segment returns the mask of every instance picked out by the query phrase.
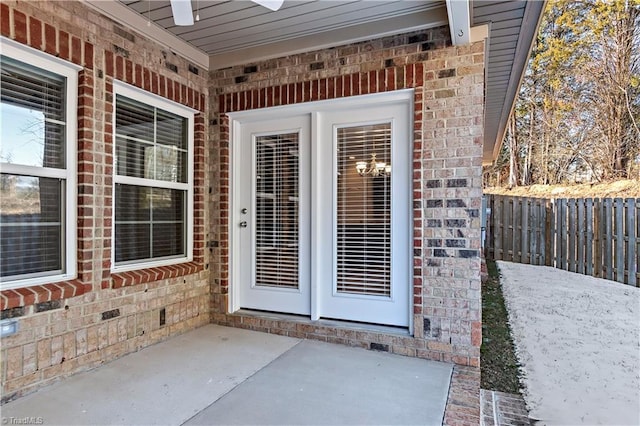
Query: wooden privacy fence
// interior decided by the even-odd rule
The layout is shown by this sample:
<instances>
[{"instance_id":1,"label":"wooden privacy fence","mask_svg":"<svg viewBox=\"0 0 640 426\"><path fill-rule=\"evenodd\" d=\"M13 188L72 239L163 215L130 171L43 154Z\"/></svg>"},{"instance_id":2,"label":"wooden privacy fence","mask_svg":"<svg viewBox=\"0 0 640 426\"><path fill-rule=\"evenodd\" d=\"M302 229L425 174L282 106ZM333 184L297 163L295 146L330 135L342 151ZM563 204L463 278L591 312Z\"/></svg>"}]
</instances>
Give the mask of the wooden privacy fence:
<instances>
[{"instance_id":1,"label":"wooden privacy fence","mask_svg":"<svg viewBox=\"0 0 640 426\"><path fill-rule=\"evenodd\" d=\"M486 254L488 258L528 264L552 266L565 270L607 279L640 287L640 199L609 199L546 199L487 195Z\"/></svg>"}]
</instances>

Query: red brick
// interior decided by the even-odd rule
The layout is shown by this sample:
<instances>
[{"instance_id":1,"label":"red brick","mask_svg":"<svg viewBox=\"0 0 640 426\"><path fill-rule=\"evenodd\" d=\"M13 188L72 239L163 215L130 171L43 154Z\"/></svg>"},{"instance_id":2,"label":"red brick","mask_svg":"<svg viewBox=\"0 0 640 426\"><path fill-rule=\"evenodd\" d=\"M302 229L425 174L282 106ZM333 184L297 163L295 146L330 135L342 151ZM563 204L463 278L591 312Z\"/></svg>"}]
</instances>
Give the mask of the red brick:
<instances>
[{"instance_id":1,"label":"red brick","mask_svg":"<svg viewBox=\"0 0 640 426\"><path fill-rule=\"evenodd\" d=\"M333 99L336 97L335 94L335 81L336 81L335 77L331 77L333 78L327 78L326 81L326 89L327 99Z\"/></svg>"},{"instance_id":2,"label":"red brick","mask_svg":"<svg viewBox=\"0 0 640 426\"><path fill-rule=\"evenodd\" d=\"M303 93L301 101L307 101L311 100L312 96L312 89L311 82L305 80L304 84Z\"/></svg>"},{"instance_id":3,"label":"red brick","mask_svg":"<svg viewBox=\"0 0 640 426\"><path fill-rule=\"evenodd\" d=\"M258 90L257 104L256 107L258 108L262 108L266 106L266 96L267 98L266 89L264 88Z\"/></svg>"},{"instance_id":4,"label":"red brick","mask_svg":"<svg viewBox=\"0 0 640 426\"><path fill-rule=\"evenodd\" d=\"M73 36L71 40L71 61L76 64L81 65L82 65L82 45L81 40L77 37Z\"/></svg>"},{"instance_id":5,"label":"red brick","mask_svg":"<svg viewBox=\"0 0 640 426\"><path fill-rule=\"evenodd\" d=\"M44 31L45 52L54 55L58 52L56 50L57 42L57 30L53 26L49 24L45 24Z\"/></svg>"},{"instance_id":6,"label":"red brick","mask_svg":"<svg viewBox=\"0 0 640 426\"><path fill-rule=\"evenodd\" d=\"M179 103L181 102L181 93L180 88L181 90L181 84L176 81L174 81L173 84L173 91L174 95L173 100Z\"/></svg>"},{"instance_id":7,"label":"red brick","mask_svg":"<svg viewBox=\"0 0 640 426\"><path fill-rule=\"evenodd\" d=\"M133 75L133 70L134 66L131 60L127 59L125 59L125 81L130 84L134 84Z\"/></svg>"},{"instance_id":8,"label":"red brick","mask_svg":"<svg viewBox=\"0 0 640 426\"><path fill-rule=\"evenodd\" d=\"M154 94L158 94L159 90L158 89L158 77L157 73L153 72L151 72L151 90Z\"/></svg>"},{"instance_id":9,"label":"red brick","mask_svg":"<svg viewBox=\"0 0 640 426\"><path fill-rule=\"evenodd\" d=\"M42 49L43 40L42 39L42 22L35 18L29 16L29 32L30 46L40 50Z\"/></svg>"},{"instance_id":10,"label":"red brick","mask_svg":"<svg viewBox=\"0 0 640 426\"><path fill-rule=\"evenodd\" d=\"M0 34L6 37L10 37L11 28L10 27L10 9L6 4L2 3L0 5Z\"/></svg>"},{"instance_id":11,"label":"red brick","mask_svg":"<svg viewBox=\"0 0 640 426\"><path fill-rule=\"evenodd\" d=\"M159 85L159 91L160 96L166 97L166 77L164 76L160 76Z\"/></svg>"},{"instance_id":12,"label":"red brick","mask_svg":"<svg viewBox=\"0 0 640 426\"><path fill-rule=\"evenodd\" d=\"M68 60L70 55L69 42L70 44L70 36L67 32L61 31L59 33L59 57L63 59Z\"/></svg>"},{"instance_id":13,"label":"red brick","mask_svg":"<svg viewBox=\"0 0 640 426\"><path fill-rule=\"evenodd\" d=\"M418 87L422 87L424 84L424 68L422 63L419 63L415 64L415 86Z\"/></svg>"},{"instance_id":14,"label":"red brick","mask_svg":"<svg viewBox=\"0 0 640 426\"><path fill-rule=\"evenodd\" d=\"M287 104L290 105L294 104L296 101L296 85L293 83L289 83L287 86Z\"/></svg>"},{"instance_id":15,"label":"red brick","mask_svg":"<svg viewBox=\"0 0 640 426\"><path fill-rule=\"evenodd\" d=\"M414 84L414 64L407 64L405 67L406 83L406 87L415 87Z\"/></svg>"},{"instance_id":16,"label":"red brick","mask_svg":"<svg viewBox=\"0 0 640 426\"><path fill-rule=\"evenodd\" d=\"M295 84L295 99L294 103L304 102L303 101L303 83L301 82L299 82Z\"/></svg>"},{"instance_id":17,"label":"red brick","mask_svg":"<svg viewBox=\"0 0 640 426\"><path fill-rule=\"evenodd\" d=\"M109 76L113 77L114 75L114 56L113 52L107 50L106 52L105 50L105 72L107 76Z\"/></svg>"},{"instance_id":18,"label":"red brick","mask_svg":"<svg viewBox=\"0 0 640 426\"><path fill-rule=\"evenodd\" d=\"M239 93L238 94L238 104L237 109L240 111L244 110L246 107L246 94L245 92L241 92Z\"/></svg>"},{"instance_id":19,"label":"red brick","mask_svg":"<svg viewBox=\"0 0 640 426\"><path fill-rule=\"evenodd\" d=\"M142 66L139 64L135 64L135 85L138 87L142 87L143 83L143 75Z\"/></svg>"},{"instance_id":20,"label":"red brick","mask_svg":"<svg viewBox=\"0 0 640 426\"><path fill-rule=\"evenodd\" d=\"M266 101L265 105L266 107L270 107L273 106L273 87L269 86L271 87L266 88Z\"/></svg>"},{"instance_id":21,"label":"red brick","mask_svg":"<svg viewBox=\"0 0 640 426\"><path fill-rule=\"evenodd\" d=\"M87 69L93 69L94 67L94 49L93 44L89 42L85 42L84 57L84 64Z\"/></svg>"},{"instance_id":22,"label":"red brick","mask_svg":"<svg viewBox=\"0 0 640 426\"><path fill-rule=\"evenodd\" d=\"M25 14L19 11L15 10L13 14L14 20L14 34L16 41L21 42L19 43L27 44L27 18Z\"/></svg>"},{"instance_id":23,"label":"red brick","mask_svg":"<svg viewBox=\"0 0 640 426\"><path fill-rule=\"evenodd\" d=\"M16 308L19 306L23 306L20 303L22 299L18 293L17 293L13 290L3 290L2 293L6 298L6 305L1 309L7 309Z\"/></svg>"},{"instance_id":24,"label":"red brick","mask_svg":"<svg viewBox=\"0 0 640 426\"><path fill-rule=\"evenodd\" d=\"M377 73L376 71L370 71L369 74L369 93L376 93L378 92Z\"/></svg>"},{"instance_id":25,"label":"red brick","mask_svg":"<svg viewBox=\"0 0 640 426\"><path fill-rule=\"evenodd\" d=\"M0 295L0 310L3 310L8 309L9 299L7 295L5 295L5 292L1 292Z\"/></svg>"},{"instance_id":26,"label":"red brick","mask_svg":"<svg viewBox=\"0 0 640 426\"><path fill-rule=\"evenodd\" d=\"M278 86L274 88L274 106L278 106L283 104L283 97L286 97L286 86Z\"/></svg>"},{"instance_id":27,"label":"red brick","mask_svg":"<svg viewBox=\"0 0 640 426\"><path fill-rule=\"evenodd\" d=\"M319 99L324 100L322 99L327 99L327 79L324 78L320 80L319 85L320 86L319 91Z\"/></svg>"},{"instance_id":28,"label":"red brick","mask_svg":"<svg viewBox=\"0 0 640 426\"><path fill-rule=\"evenodd\" d=\"M143 68L142 72L143 76L143 81L142 86L146 91L150 91L151 89L151 72L147 68Z\"/></svg>"},{"instance_id":29,"label":"red brick","mask_svg":"<svg viewBox=\"0 0 640 426\"><path fill-rule=\"evenodd\" d=\"M119 80L124 80L124 59L121 55L116 55L115 60L115 77Z\"/></svg>"},{"instance_id":30,"label":"red brick","mask_svg":"<svg viewBox=\"0 0 640 426\"><path fill-rule=\"evenodd\" d=\"M29 306L34 304L36 299L36 295L33 291L28 288L21 288L13 290L22 296L21 297L21 306Z\"/></svg>"},{"instance_id":31,"label":"red brick","mask_svg":"<svg viewBox=\"0 0 640 426\"><path fill-rule=\"evenodd\" d=\"M339 76L335 78L335 97L340 99L343 95L343 76Z\"/></svg>"},{"instance_id":32,"label":"red brick","mask_svg":"<svg viewBox=\"0 0 640 426\"><path fill-rule=\"evenodd\" d=\"M62 298L62 291L59 287L54 284L46 284L42 286L47 289L51 293L50 298L50 300L58 300Z\"/></svg>"},{"instance_id":33,"label":"red brick","mask_svg":"<svg viewBox=\"0 0 640 426\"><path fill-rule=\"evenodd\" d=\"M357 74L352 74L351 81L351 94L354 95L360 95L360 74L356 73Z\"/></svg>"},{"instance_id":34,"label":"red brick","mask_svg":"<svg viewBox=\"0 0 640 426\"><path fill-rule=\"evenodd\" d=\"M382 69L377 72L377 83L378 87L377 91L379 92L383 92L387 90L386 85L386 70Z\"/></svg>"},{"instance_id":35,"label":"red brick","mask_svg":"<svg viewBox=\"0 0 640 426\"><path fill-rule=\"evenodd\" d=\"M368 94L369 92L369 74L367 73L362 73L360 76L360 94Z\"/></svg>"}]
</instances>

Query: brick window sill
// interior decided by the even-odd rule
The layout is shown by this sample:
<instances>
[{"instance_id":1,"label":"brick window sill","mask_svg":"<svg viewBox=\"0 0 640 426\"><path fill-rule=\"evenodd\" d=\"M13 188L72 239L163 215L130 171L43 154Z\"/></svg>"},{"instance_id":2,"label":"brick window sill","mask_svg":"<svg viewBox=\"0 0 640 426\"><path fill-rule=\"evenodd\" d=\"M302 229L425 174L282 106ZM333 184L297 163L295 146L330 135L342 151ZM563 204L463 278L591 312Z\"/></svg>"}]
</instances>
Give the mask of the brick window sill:
<instances>
[{"instance_id":1,"label":"brick window sill","mask_svg":"<svg viewBox=\"0 0 640 426\"><path fill-rule=\"evenodd\" d=\"M150 282L173 278L194 274L203 270L203 264L194 262L190 262L175 265L151 268L111 274L111 288L115 289L137 285Z\"/></svg>"},{"instance_id":2,"label":"brick window sill","mask_svg":"<svg viewBox=\"0 0 640 426\"><path fill-rule=\"evenodd\" d=\"M91 286L78 280L72 280L33 286L0 291L0 310L3 310L33 305L35 304L54 301L79 296L91 290Z\"/></svg>"}]
</instances>

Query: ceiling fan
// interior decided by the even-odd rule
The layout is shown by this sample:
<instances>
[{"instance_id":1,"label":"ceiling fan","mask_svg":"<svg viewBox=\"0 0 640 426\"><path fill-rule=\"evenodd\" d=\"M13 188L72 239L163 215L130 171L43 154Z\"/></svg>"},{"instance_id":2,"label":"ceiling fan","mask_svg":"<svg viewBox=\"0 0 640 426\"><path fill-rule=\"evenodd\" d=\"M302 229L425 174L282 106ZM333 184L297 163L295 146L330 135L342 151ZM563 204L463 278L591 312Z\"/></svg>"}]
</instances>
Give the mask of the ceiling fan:
<instances>
[{"instance_id":1,"label":"ceiling fan","mask_svg":"<svg viewBox=\"0 0 640 426\"><path fill-rule=\"evenodd\" d=\"M189 26L194 24L192 4L191 5L191 0L170 0L171 4L174 21L175 24L179 26ZM273 11L277 11L283 4L284 0L250 0Z\"/></svg>"}]
</instances>

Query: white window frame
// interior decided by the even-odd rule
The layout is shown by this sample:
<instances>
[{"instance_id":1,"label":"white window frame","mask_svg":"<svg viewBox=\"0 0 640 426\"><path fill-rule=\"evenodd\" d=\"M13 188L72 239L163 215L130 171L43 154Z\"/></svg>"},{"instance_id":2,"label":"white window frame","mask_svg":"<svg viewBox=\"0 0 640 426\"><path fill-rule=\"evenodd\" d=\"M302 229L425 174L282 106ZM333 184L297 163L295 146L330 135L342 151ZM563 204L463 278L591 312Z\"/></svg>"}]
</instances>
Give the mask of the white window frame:
<instances>
[{"instance_id":1,"label":"white window frame","mask_svg":"<svg viewBox=\"0 0 640 426\"><path fill-rule=\"evenodd\" d=\"M65 106L66 110L65 137L66 142L65 169L2 163L0 167L0 171L5 173L50 178L65 179L65 201L62 206L64 217L63 245L65 249L62 273L23 278L14 278L0 283L1 290L5 290L70 280L77 278L77 223L77 128L78 94L78 73L82 67L19 43L4 37L0 37L0 54L41 69L66 77Z\"/></svg>"},{"instance_id":2,"label":"white window frame","mask_svg":"<svg viewBox=\"0 0 640 426\"><path fill-rule=\"evenodd\" d=\"M193 261L193 256L194 188L194 121L195 115L198 111L161 97L115 79L113 85L113 153L114 163L117 161L116 152L116 99L119 95L177 115L187 119L187 182L169 182L118 175L116 165L114 164L112 210L112 221L113 225L112 240L111 272L117 273L148 268L173 265ZM115 203L116 199L115 192L117 184L121 184L170 189L186 190L186 203L187 207L186 222L186 257L175 257L152 260L147 259L127 261L116 264L115 256L116 244L116 208ZM161 187L157 184L161 182Z\"/></svg>"}]
</instances>

